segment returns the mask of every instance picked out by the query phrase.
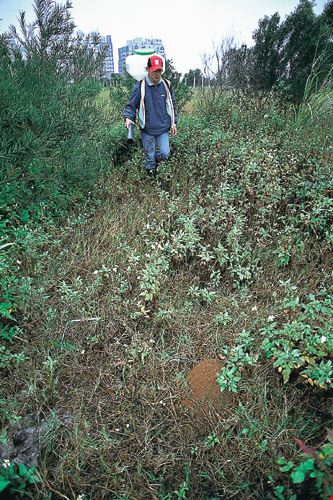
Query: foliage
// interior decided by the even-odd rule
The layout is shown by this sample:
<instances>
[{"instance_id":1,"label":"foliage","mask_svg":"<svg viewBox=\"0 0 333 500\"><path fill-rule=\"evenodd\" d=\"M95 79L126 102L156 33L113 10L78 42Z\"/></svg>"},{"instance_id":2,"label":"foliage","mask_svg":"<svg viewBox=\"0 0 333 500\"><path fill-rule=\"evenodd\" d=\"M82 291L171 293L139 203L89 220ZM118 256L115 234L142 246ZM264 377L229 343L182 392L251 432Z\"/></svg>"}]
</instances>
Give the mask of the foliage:
<instances>
[{"instance_id":1,"label":"foliage","mask_svg":"<svg viewBox=\"0 0 333 500\"><path fill-rule=\"evenodd\" d=\"M35 471L34 467L28 468L22 463L18 464L14 463L10 463L8 459L3 461L0 471L0 493L5 494L3 493L19 494L21 497L27 495L27 488L31 485L38 483L40 481L38 476Z\"/></svg>"},{"instance_id":2,"label":"foliage","mask_svg":"<svg viewBox=\"0 0 333 500\"><path fill-rule=\"evenodd\" d=\"M14 58L25 59L37 58L37 60L49 61L57 73L64 75L68 79L81 80L95 76L100 76L105 55L104 51L97 47L100 41L97 35L89 35L75 34L75 25L71 17L72 2L68 0L62 5L57 3L53 0L34 0L34 10L36 18L32 23L28 24L26 20L24 11L20 12L19 21L20 31L14 25L10 26L6 37L10 43L9 51Z\"/></svg>"},{"instance_id":3,"label":"foliage","mask_svg":"<svg viewBox=\"0 0 333 500\"><path fill-rule=\"evenodd\" d=\"M70 17L70 1L61 6L50 0L36 0L35 5L36 20L27 26L23 12L20 19L20 33L12 26L10 32L0 37L0 136L0 211L1 215L0 232L0 291L2 303L0 309L1 337L6 343L1 348L1 366L20 363L24 358L21 352L10 352L7 347L18 333L17 314L21 307L19 298L25 295L19 276L24 253L28 260L32 235L41 222L64 214L71 205L98 190L102 184L105 173L109 171L121 148L121 135L117 129L110 133L94 99L102 87L93 79L102 62L102 53L96 57L92 49L88 49L87 40L79 39L74 35L74 26Z\"/></svg>"},{"instance_id":4,"label":"foliage","mask_svg":"<svg viewBox=\"0 0 333 500\"><path fill-rule=\"evenodd\" d=\"M230 87L253 92L266 92L276 89L286 98L297 104L301 103L309 76L315 77L316 89L326 82L331 70L333 59L333 45L331 37L330 18L331 12L328 4L321 15L316 16L313 9L313 2L306 0L300 0L295 10L288 15L282 22L278 13L260 19L257 27L253 34L254 46L250 48L244 46L238 47L233 38L223 40L210 57L206 55L205 62L206 74L211 73L211 81L213 86L222 87ZM317 60L321 61L320 71L314 73L314 65Z\"/></svg>"},{"instance_id":5,"label":"foliage","mask_svg":"<svg viewBox=\"0 0 333 500\"><path fill-rule=\"evenodd\" d=\"M260 329L260 333L263 339L260 345L260 349L267 359L273 359L273 365L283 376L283 382L287 383L292 373L298 373L308 384L324 389L329 389L333 387L333 368L330 356L333 347L332 326L333 311L332 307L333 301L332 297L324 289L319 296L309 295L304 302L300 302L299 296L293 295L287 295L280 309L281 318L293 318L280 326L273 318L269 318L267 326ZM226 357L226 364L217 379L222 391L226 389L237 393L241 372L245 366L255 365L261 355L255 349L252 355L247 352L248 348L253 344L253 338L243 331L233 348L224 350ZM291 291L295 292L295 288L291 287Z\"/></svg>"},{"instance_id":6,"label":"foliage","mask_svg":"<svg viewBox=\"0 0 333 500\"><path fill-rule=\"evenodd\" d=\"M332 478L333 464L333 438L332 431L328 429L327 442L323 444L316 449L305 445L301 440L297 440L299 446L302 451L302 460L297 463L282 456L276 461L280 466L280 472L289 472L293 485L299 485L311 482L306 487L307 495L310 496L313 494L323 497L330 497L333 493L333 482ZM284 488L280 486L278 490L281 495L276 497L284 500L285 496L283 494Z\"/></svg>"},{"instance_id":7,"label":"foliage","mask_svg":"<svg viewBox=\"0 0 333 500\"><path fill-rule=\"evenodd\" d=\"M80 188L84 190L91 189L96 180L109 166L103 163L103 145L100 139L102 125L97 108L92 103L101 86L91 80L81 80L82 74L79 79L70 80L68 71L59 71L58 59L61 51L57 44L49 50L48 42L54 40L54 31L60 33L65 22L67 35L73 25L68 26L67 11L60 10L50 2L41 2L36 5L36 9L46 22L54 24L40 27L47 40L43 41L33 29L23 25L22 29L25 36L33 38L21 43L23 49L27 43L31 50L24 59L19 48L10 54L9 44L2 41L1 47L2 55L0 63L1 79L1 114L0 118L1 138L1 166L2 184L1 199L5 204L25 209L27 218L32 207L41 203L47 203L54 207L60 207L79 194ZM86 59L76 52L71 59L71 67L77 68L79 73L85 66ZM77 145L81 146L79 155Z\"/></svg>"},{"instance_id":8,"label":"foliage","mask_svg":"<svg viewBox=\"0 0 333 500\"><path fill-rule=\"evenodd\" d=\"M255 87L268 91L279 81L281 74L281 60L280 53L283 42L280 36L280 17L278 13L274 13L270 18L266 16L263 19L259 20L258 26L253 35L253 39L255 43L253 50L254 62L255 60L253 71L253 83Z\"/></svg>"},{"instance_id":9,"label":"foliage","mask_svg":"<svg viewBox=\"0 0 333 500\"><path fill-rule=\"evenodd\" d=\"M238 384L241 379L241 373L244 369L245 366L255 365L258 360L258 354L253 352L253 347L254 339L249 332L243 331L236 340L236 346L234 347L223 350L226 358L226 363L217 377L217 381L220 387L221 391L228 390L231 392L237 392L238 388Z\"/></svg>"},{"instance_id":10,"label":"foliage","mask_svg":"<svg viewBox=\"0 0 333 500\"><path fill-rule=\"evenodd\" d=\"M333 4L332 0L328 0L330 1L327 1L324 7L323 13L324 15L331 32L333 31Z\"/></svg>"},{"instance_id":11,"label":"foliage","mask_svg":"<svg viewBox=\"0 0 333 500\"><path fill-rule=\"evenodd\" d=\"M331 443L322 443L325 427L331 427L330 389L332 385L332 296L333 189L331 137L315 118L309 127L294 126L294 108L274 94L247 92L251 83L245 74L241 90L227 87L195 89L193 100L183 110L177 136L171 138L172 152L168 162L159 165L159 176L153 180L142 176L143 152L138 148L127 148L124 127L115 111L124 96L119 88L113 102L100 95L94 79L68 81L51 61L34 55L27 59L9 56L7 44L2 41L2 135L6 178L2 168L0 268L1 299L0 362L2 373L1 417L4 427L0 440L5 445L13 421L32 411L44 420L54 408L63 408L71 417L47 433L37 475L42 479L33 492L34 497L65 496L97 498L106 494L116 498L276 498L326 494L332 465ZM216 400L186 405L192 397L189 374L192 368L208 357L223 366L217 375ZM229 60L235 60L234 82L243 68L254 68L253 51L232 49ZM16 93L22 95L29 104L25 109ZM307 83L319 90L315 78ZM221 66L221 82L226 74Z\"/></svg>"},{"instance_id":12,"label":"foliage","mask_svg":"<svg viewBox=\"0 0 333 500\"><path fill-rule=\"evenodd\" d=\"M333 69L333 64L328 72L322 69L323 59L319 59L314 62L312 69L305 86L304 94L296 115L296 128L301 129L311 126L315 122L319 123L323 129L328 131L332 129L333 121L332 102L333 104L333 81L332 77ZM318 85L318 76L323 70L325 75L325 80Z\"/></svg>"},{"instance_id":13,"label":"foliage","mask_svg":"<svg viewBox=\"0 0 333 500\"><path fill-rule=\"evenodd\" d=\"M197 68L194 70L192 69L182 77L182 82L189 86L195 87L199 87L206 86L209 84L209 80L207 79L199 68Z\"/></svg>"},{"instance_id":14,"label":"foliage","mask_svg":"<svg viewBox=\"0 0 333 500\"><path fill-rule=\"evenodd\" d=\"M185 478L185 479L181 484L178 490L175 490L174 494L175 493L177 500L182 500L186 499L187 493L190 492L190 468L188 464L186 465Z\"/></svg>"},{"instance_id":15,"label":"foliage","mask_svg":"<svg viewBox=\"0 0 333 500\"><path fill-rule=\"evenodd\" d=\"M128 101L135 83L134 79L130 75L126 74L124 78L117 84L111 86L109 91L111 107L111 119L116 120L122 119L122 114L125 107Z\"/></svg>"},{"instance_id":16,"label":"foliage","mask_svg":"<svg viewBox=\"0 0 333 500\"><path fill-rule=\"evenodd\" d=\"M308 0L300 0L299 4L294 11L286 19L281 27L281 35L284 42L281 54L281 60L283 67L283 72L281 78L288 87L288 92L293 99L298 103L302 99L307 79L311 72L313 64L318 57L325 59L325 65L322 72L317 75L318 83L323 81L333 61L333 46L330 40L330 35L325 16L315 16L313 9L313 4Z\"/></svg>"},{"instance_id":17,"label":"foliage","mask_svg":"<svg viewBox=\"0 0 333 500\"><path fill-rule=\"evenodd\" d=\"M176 98L177 106L178 111L182 111L186 103L190 100L192 93L190 88L182 81L182 77L181 73L177 72L174 66L172 59L166 59L166 66L165 70L164 77L170 80L174 88Z\"/></svg>"},{"instance_id":18,"label":"foliage","mask_svg":"<svg viewBox=\"0 0 333 500\"><path fill-rule=\"evenodd\" d=\"M333 307L332 296L324 289L319 296L309 295L302 303L296 295L291 299L287 296L281 310L283 316L293 318L279 327L274 320L268 327L262 329L262 334L265 338L261 345L261 349L265 352L266 357L274 360L273 366L281 373L286 384L293 370L297 370L307 383L325 389L333 386L333 370L332 361L328 359L333 346L332 327Z\"/></svg>"},{"instance_id":19,"label":"foliage","mask_svg":"<svg viewBox=\"0 0 333 500\"><path fill-rule=\"evenodd\" d=\"M43 409L63 404L74 417L73 425L59 429L43 459L37 496L44 497L52 478L52 487L60 492L73 491L75 495L100 496L102 482L116 499L135 496L168 498L245 496L292 495L293 479L277 467L276 455L284 456L297 467L300 463L293 442L298 437L315 445L329 421L327 400L320 395L329 388L332 298L329 253L332 238L331 167L329 144L318 128L304 138L289 125L293 119L274 96L261 104L250 98L246 106L236 93L228 92L209 116L192 101L192 115L183 114L179 134L172 139L173 153L167 164L160 165L159 177L152 182L142 178L142 152L136 148L121 156L123 123L113 124L103 136L115 164L101 192L92 192L95 202L80 200L61 226L45 216L35 221L22 210L2 246L12 242L18 226L20 230L19 255L15 244L5 247L8 304L2 311L19 320L20 330L12 319L3 318L6 355L25 355L25 361L7 360L5 370L13 375L6 383L4 423L31 406ZM219 406L212 412L181 407L188 372L201 358L218 356L223 366L217 378L223 392L223 412ZM21 379L28 380L28 393L21 391ZM72 474L73 463L79 465Z\"/></svg>"}]
</instances>

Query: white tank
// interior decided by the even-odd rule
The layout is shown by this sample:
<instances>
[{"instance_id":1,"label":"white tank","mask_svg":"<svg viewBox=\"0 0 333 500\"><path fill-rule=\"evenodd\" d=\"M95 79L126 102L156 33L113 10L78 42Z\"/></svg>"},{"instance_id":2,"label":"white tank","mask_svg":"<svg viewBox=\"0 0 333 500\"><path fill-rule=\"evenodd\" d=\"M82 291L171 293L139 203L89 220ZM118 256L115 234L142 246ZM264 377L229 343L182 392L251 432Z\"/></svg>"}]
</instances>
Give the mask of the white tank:
<instances>
[{"instance_id":1,"label":"white tank","mask_svg":"<svg viewBox=\"0 0 333 500\"><path fill-rule=\"evenodd\" d=\"M140 49L133 51L136 52L132 55L127 56L125 62L126 66L126 70L134 79L138 81L144 78L148 75L146 69L148 62L148 58L152 55L156 54L155 50L149 49ZM163 68L162 75L165 70L165 61L164 57L159 54L163 61Z\"/></svg>"}]
</instances>

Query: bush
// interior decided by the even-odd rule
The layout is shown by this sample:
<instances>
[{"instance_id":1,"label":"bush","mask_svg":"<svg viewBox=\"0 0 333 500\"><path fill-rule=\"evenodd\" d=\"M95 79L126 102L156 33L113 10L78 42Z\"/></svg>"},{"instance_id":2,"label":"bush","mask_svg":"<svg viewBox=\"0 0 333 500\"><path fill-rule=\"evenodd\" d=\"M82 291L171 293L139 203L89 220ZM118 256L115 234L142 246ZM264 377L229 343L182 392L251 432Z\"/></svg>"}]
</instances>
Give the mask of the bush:
<instances>
[{"instance_id":1,"label":"bush","mask_svg":"<svg viewBox=\"0 0 333 500\"><path fill-rule=\"evenodd\" d=\"M17 303L21 293L19 285L20 252L29 252L28 234L33 239L38 237L30 234L37 228L40 221L64 214L73 202L86 198L88 194L99 188L104 176L116 160L120 133L110 134L105 117L96 104L96 96L101 92L101 85L94 79L102 62L102 54L96 54L83 39L74 36L74 25L70 19L70 2L61 7L51 0L35 0L35 9L37 20L27 27L23 12L20 19L22 35L17 34L15 27L10 27L10 33L0 36L0 217L0 296L2 303L0 309L0 335L3 340L10 341L17 333ZM2 347L0 364L19 363L23 358L19 353L11 353Z\"/></svg>"}]
</instances>

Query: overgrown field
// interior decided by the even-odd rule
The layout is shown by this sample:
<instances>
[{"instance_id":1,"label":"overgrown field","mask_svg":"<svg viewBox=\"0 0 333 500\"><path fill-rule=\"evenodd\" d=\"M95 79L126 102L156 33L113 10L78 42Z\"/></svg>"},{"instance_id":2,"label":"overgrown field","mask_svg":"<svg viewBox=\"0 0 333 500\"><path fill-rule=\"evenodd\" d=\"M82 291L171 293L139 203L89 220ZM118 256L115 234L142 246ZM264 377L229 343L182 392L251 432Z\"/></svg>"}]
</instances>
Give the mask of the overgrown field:
<instances>
[{"instance_id":1,"label":"overgrown field","mask_svg":"<svg viewBox=\"0 0 333 500\"><path fill-rule=\"evenodd\" d=\"M1 402L2 446L9 442L14 423L27 415L47 423L35 470L40 480L29 490L33 499L73 498L133 500L142 499L321 499L333 494L332 476L333 456L332 411L333 279L333 168L332 129L319 122L303 128L300 114L296 123L288 107L283 108L273 96L260 100L227 93L213 103L208 89L194 98L181 117L178 136L172 140L172 154L168 163L161 166L157 180L146 179L143 170L143 155L139 143L113 157L115 166L107 178L90 196L81 195L66 217L32 219L23 211L20 220L11 220L11 239L19 231L19 245L3 246L2 255L10 275L12 295L7 299L7 326L2 332L3 345L0 356L3 373ZM200 401L186 406L183 399L193 399L188 384L188 374L200 361L210 359L219 360L221 367L217 377L222 396L213 403ZM119 124L108 130L116 145L126 137Z\"/></svg>"}]
</instances>

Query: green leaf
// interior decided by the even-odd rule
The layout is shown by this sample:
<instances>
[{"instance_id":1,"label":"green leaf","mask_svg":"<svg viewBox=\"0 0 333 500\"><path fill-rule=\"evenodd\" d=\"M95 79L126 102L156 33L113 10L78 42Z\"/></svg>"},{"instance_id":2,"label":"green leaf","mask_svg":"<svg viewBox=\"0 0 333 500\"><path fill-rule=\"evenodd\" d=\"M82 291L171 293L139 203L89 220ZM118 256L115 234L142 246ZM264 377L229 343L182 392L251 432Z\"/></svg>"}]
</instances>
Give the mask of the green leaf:
<instances>
[{"instance_id":1,"label":"green leaf","mask_svg":"<svg viewBox=\"0 0 333 500\"><path fill-rule=\"evenodd\" d=\"M26 475L27 471L27 467L22 463L20 463L19 466L19 474L23 476Z\"/></svg>"},{"instance_id":2,"label":"green leaf","mask_svg":"<svg viewBox=\"0 0 333 500\"><path fill-rule=\"evenodd\" d=\"M291 368L289 367L288 367L283 370L283 379L284 383L287 383L289 380L291 372Z\"/></svg>"},{"instance_id":3,"label":"green leaf","mask_svg":"<svg viewBox=\"0 0 333 500\"><path fill-rule=\"evenodd\" d=\"M291 470L294 466L294 463L291 461L287 461L284 457L280 457L282 458L278 460L278 463L284 466L279 469L283 472L287 472Z\"/></svg>"},{"instance_id":4,"label":"green leaf","mask_svg":"<svg viewBox=\"0 0 333 500\"><path fill-rule=\"evenodd\" d=\"M303 482L305 478L305 473L301 470L298 469L292 473L291 476L292 479L294 484L298 484Z\"/></svg>"},{"instance_id":5,"label":"green leaf","mask_svg":"<svg viewBox=\"0 0 333 500\"><path fill-rule=\"evenodd\" d=\"M318 480L321 481L325 476L325 472L318 470L320 469L314 468L314 470L310 473L310 477L312 478L316 478L318 485Z\"/></svg>"},{"instance_id":6,"label":"green leaf","mask_svg":"<svg viewBox=\"0 0 333 500\"><path fill-rule=\"evenodd\" d=\"M291 470L292 468L292 466L288 465L285 466L280 468L281 471L283 472L287 472Z\"/></svg>"},{"instance_id":7,"label":"green leaf","mask_svg":"<svg viewBox=\"0 0 333 500\"><path fill-rule=\"evenodd\" d=\"M36 468L32 467L27 471L27 473L26 477L29 479L29 483L32 484L34 484L40 482L40 480L38 476L35 471L35 469Z\"/></svg>"},{"instance_id":8,"label":"green leaf","mask_svg":"<svg viewBox=\"0 0 333 500\"><path fill-rule=\"evenodd\" d=\"M268 445L268 441L269 440L265 439L261 442L260 447L261 451L264 452L267 450Z\"/></svg>"},{"instance_id":9,"label":"green leaf","mask_svg":"<svg viewBox=\"0 0 333 500\"><path fill-rule=\"evenodd\" d=\"M28 222L29 218L29 214L27 210L22 210L20 213L20 218L21 222L26 223L24 222Z\"/></svg>"},{"instance_id":10,"label":"green leaf","mask_svg":"<svg viewBox=\"0 0 333 500\"><path fill-rule=\"evenodd\" d=\"M10 484L10 481L5 481L7 480L0 479L0 492L4 491Z\"/></svg>"},{"instance_id":11,"label":"green leaf","mask_svg":"<svg viewBox=\"0 0 333 500\"><path fill-rule=\"evenodd\" d=\"M300 464L299 469L303 471L308 471L313 470L314 466L314 459L308 459Z\"/></svg>"},{"instance_id":12,"label":"green leaf","mask_svg":"<svg viewBox=\"0 0 333 500\"><path fill-rule=\"evenodd\" d=\"M4 317L8 319L15 319L11 316L12 304L10 303L3 302L1 303L0 304L0 316Z\"/></svg>"}]
</instances>

